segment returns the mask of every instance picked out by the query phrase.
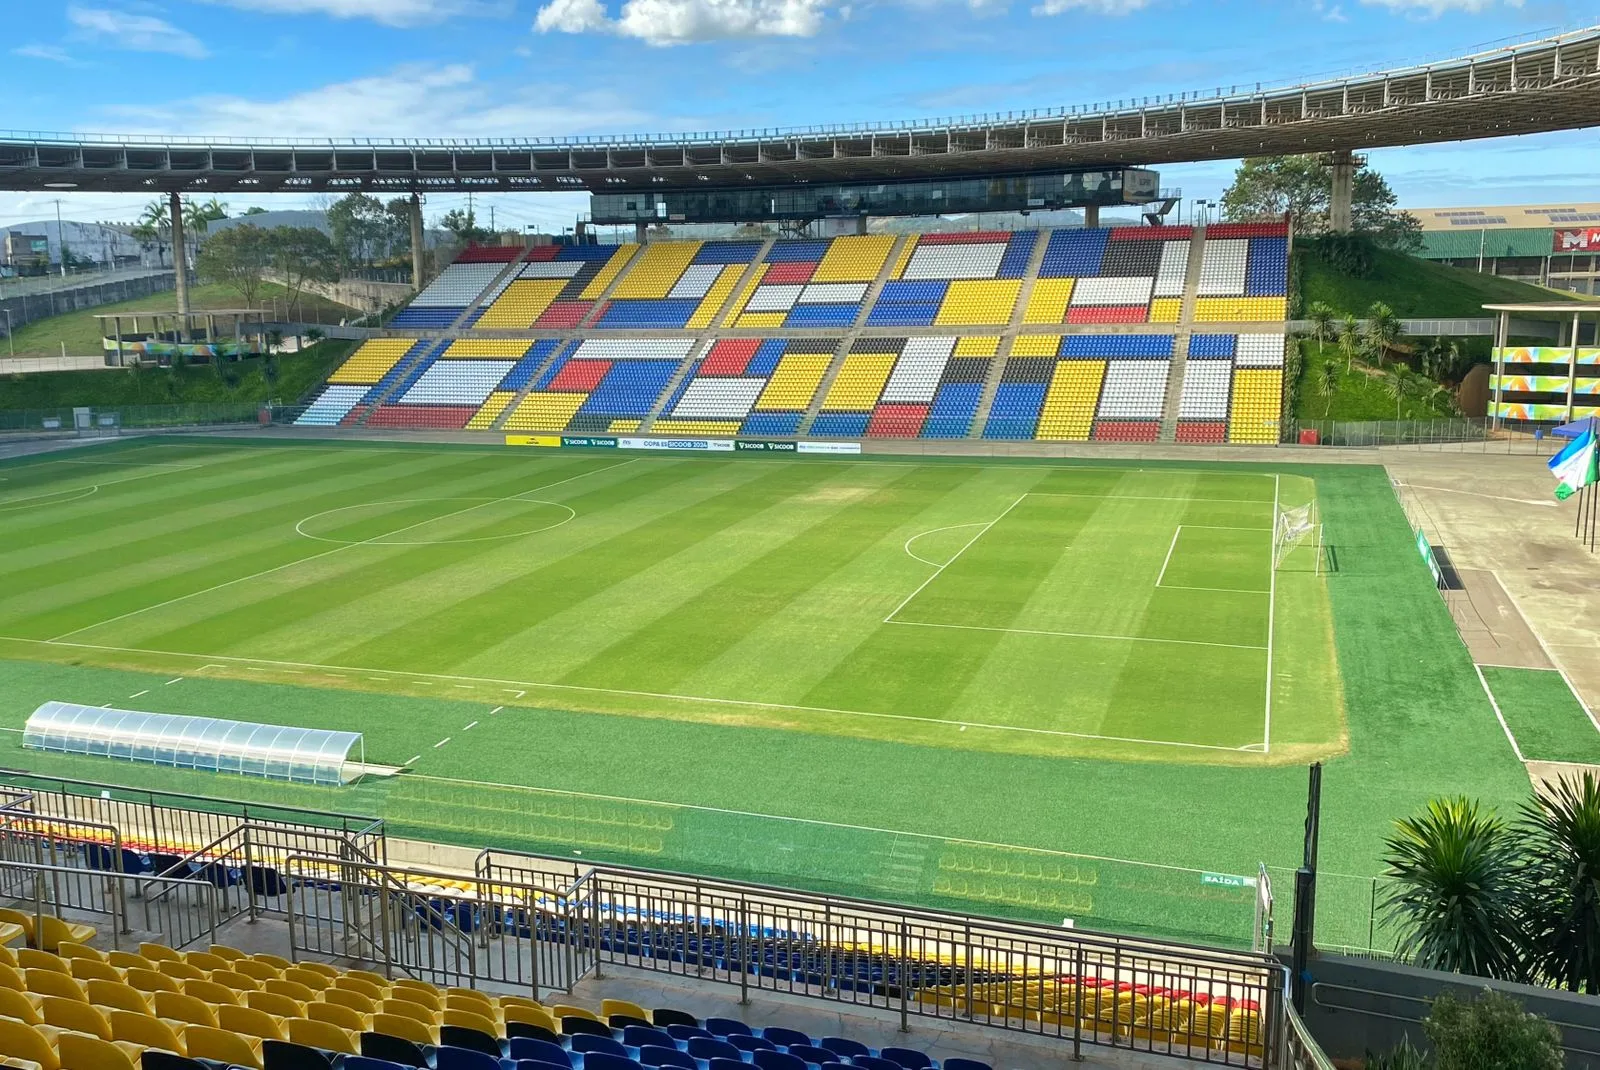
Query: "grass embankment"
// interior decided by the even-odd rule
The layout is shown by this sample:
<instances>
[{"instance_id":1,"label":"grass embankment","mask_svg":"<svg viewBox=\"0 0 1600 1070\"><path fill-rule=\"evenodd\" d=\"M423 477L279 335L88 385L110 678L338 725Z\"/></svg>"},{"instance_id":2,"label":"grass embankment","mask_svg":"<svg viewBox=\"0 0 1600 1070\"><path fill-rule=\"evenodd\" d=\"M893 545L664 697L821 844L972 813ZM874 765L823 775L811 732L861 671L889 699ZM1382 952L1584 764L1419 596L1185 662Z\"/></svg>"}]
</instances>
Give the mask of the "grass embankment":
<instances>
[{"instance_id":1,"label":"grass embankment","mask_svg":"<svg viewBox=\"0 0 1600 1070\"><path fill-rule=\"evenodd\" d=\"M15 356L49 357L61 355L63 344L68 356L97 355L102 352L102 329L96 316L110 314L154 311L173 312L177 306L171 292L93 307L39 320L17 329L14 339ZM245 303L236 291L219 284L194 286L189 292L192 311L243 308ZM359 315L359 311L308 293L301 296L298 317L307 321L337 323L341 319ZM270 309L275 297L281 309L287 293L283 286L264 283L254 304ZM132 333L132 321L124 323L124 329ZM230 320L219 323L219 329L228 328ZM149 327L141 320L141 330Z\"/></svg>"},{"instance_id":2,"label":"grass embankment","mask_svg":"<svg viewBox=\"0 0 1600 1070\"><path fill-rule=\"evenodd\" d=\"M1374 369L1359 359L1349 363L1335 343L1320 344L1308 339L1300 343L1304 361L1295 418L1302 421L1364 421L1423 420L1460 416L1448 394L1424 392L1432 383L1418 376L1407 376L1404 381L1411 392L1401 399L1397 413L1396 401L1389 391L1390 373ZM1337 370L1338 376L1331 400L1320 388L1322 366L1330 364Z\"/></svg>"},{"instance_id":3,"label":"grass embankment","mask_svg":"<svg viewBox=\"0 0 1600 1070\"><path fill-rule=\"evenodd\" d=\"M1361 278L1344 273L1303 249L1296 256L1302 313L1315 302L1326 303L1340 315L1348 313L1362 317L1374 302L1383 302L1401 318L1481 318L1486 315L1482 306L1487 303L1545 302L1575 300L1571 295L1486 274L1459 269L1388 250L1374 250L1371 271Z\"/></svg>"}]
</instances>

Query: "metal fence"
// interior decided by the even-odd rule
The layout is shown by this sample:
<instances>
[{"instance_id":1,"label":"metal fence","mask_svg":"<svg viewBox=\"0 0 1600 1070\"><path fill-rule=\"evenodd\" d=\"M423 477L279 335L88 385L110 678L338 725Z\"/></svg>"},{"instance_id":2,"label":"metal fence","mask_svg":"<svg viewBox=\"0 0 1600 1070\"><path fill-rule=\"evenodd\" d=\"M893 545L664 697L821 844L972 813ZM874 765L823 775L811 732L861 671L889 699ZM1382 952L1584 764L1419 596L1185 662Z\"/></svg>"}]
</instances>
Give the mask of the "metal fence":
<instances>
[{"instance_id":1,"label":"metal fence","mask_svg":"<svg viewBox=\"0 0 1600 1070\"><path fill-rule=\"evenodd\" d=\"M152 428L230 424L250 424L262 422L262 411L266 410L271 418L272 406L258 402L219 402L155 405L92 406L87 432L113 434L120 428ZM0 432L71 432L76 430L73 407L44 409L0 410Z\"/></svg>"},{"instance_id":2,"label":"metal fence","mask_svg":"<svg viewBox=\"0 0 1600 1070\"><path fill-rule=\"evenodd\" d=\"M1455 452L1474 452L1504 454L1536 454L1550 450L1550 442L1543 440L1543 427L1503 422L1496 428L1490 419L1457 417L1421 420L1375 421L1289 421L1283 425L1283 442L1299 443L1303 432L1314 432L1319 445L1351 447L1413 447Z\"/></svg>"}]
</instances>

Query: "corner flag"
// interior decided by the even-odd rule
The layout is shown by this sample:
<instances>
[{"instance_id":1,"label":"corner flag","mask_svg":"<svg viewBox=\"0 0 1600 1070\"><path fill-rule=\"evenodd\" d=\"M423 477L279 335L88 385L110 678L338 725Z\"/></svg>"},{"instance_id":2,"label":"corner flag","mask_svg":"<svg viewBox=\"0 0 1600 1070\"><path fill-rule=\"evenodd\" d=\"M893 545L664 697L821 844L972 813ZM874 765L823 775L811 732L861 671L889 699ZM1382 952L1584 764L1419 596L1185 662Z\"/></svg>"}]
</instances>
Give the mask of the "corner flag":
<instances>
[{"instance_id":1,"label":"corner flag","mask_svg":"<svg viewBox=\"0 0 1600 1070\"><path fill-rule=\"evenodd\" d=\"M1600 475L1597 471L1597 461L1600 461L1594 429L1592 427L1564 447L1547 465L1559 482L1555 492L1558 500L1565 500L1584 488L1600 480Z\"/></svg>"}]
</instances>

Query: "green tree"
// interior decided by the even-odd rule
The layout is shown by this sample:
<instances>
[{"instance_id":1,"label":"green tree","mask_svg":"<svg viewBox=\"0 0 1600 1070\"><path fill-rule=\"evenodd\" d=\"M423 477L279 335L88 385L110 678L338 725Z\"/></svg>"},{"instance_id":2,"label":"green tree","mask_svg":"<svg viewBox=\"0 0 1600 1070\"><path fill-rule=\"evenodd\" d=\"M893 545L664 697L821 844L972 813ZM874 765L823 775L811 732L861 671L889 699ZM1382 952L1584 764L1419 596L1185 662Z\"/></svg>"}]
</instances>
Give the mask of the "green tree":
<instances>
[{"instance_id":1,"label":"green tree","mask_svg":"<svg viewBox=\"0 0 1600 1070\"><path fill-rule=\"evenodd\" d=\"M283 284L288 292L288 307L297 310L306 285L312 281L333 282L339 278L337 251L328 235L317 228L301 227L277 227L271 232L273 247L273 264L281 276Z\"/></svg>"},{"instance_id":2,"label":"green tree","mask_svg":"<svg viewBox=\"0 0 1600 1070\"><path fill-rule=\"evenodd\" d=\"M1331 404L1338 389L1340 380L1340 374L1336 364L1331 361L1324 360L1317 370L1316 377L1316 384L1318 392L1324 397L1324 419L1326 420L1331 409Z\"/></svg>"},{"instance_id":3,"label":"green tree","mask_svg":"<svg viewBox=\"0 0 1600 1070\"><path fill-rule=\"evenodd\" d=\"M1529 965L1533 973L1570 991L1600 995L1600 782L1592 771L1585 771L1581 779L1565 777L1539 791L1532 802L1524 805L1516 831L1522 841L1525 864L1522 873Z\"/></svg>"},{"instance_id":4,"label":"green tree","mask_svg":"<svg viewBox=\"0 0 1600 1070\"><path fill-rule=\"evenodd\" d=\"M1381 302L1376 302L1370 306L1364 332L1364 343L1369 354L1377 365L1383 365L1388 350L1400 339L1402 332L1401 323L1389 306Z\"/></svg>"},{"instance_id":5,"label":"green tree","mask_svg":"<svg viewBox=\"0 0 1600 1070\"><path fill-rule=\"evenodd\" d=\"M1436 998L1423 1028L1434 1049L1434 1060L1438 1070L1562 1070L1565 1062L1557 1028L1541 1017L1525 1012L1520 1003L1508 996L1486 989L1476 1001L1464 1002L1447 991Z\"/></svg>"},{"instance_id":6,"label":"green tree","mask_svg":"<svg viewBox=\"0 0 1600 1070\"><path fill-rule=\"evenodd\" d=\"M196 270L202 280L224 285L238 292L248 307L253 307L267 269L272 266L275 254L274 238L268 231L251 224L239 224L210 237L201 247L196 260Z\"/></svg>"},{"instance_id":7,"label":"green tree","mask_svg":"<svg viewBox=\"0 0 1600 1070\"><path fill-rule=\"evenodd\" d=\"M398 197L390 200L384 205L385 221L385 255L389 257L409 256L411 249L410 198Z\"/></svg>"},{"instance_id":8,"label":"green tree","mask_svg":"<svg viewBox=\"0 0 1600 1070\"><path fill-rule=\"evenodd\" d=\"M1276 220L1288 213L1298 233L1313 235L1327 232L1333 172L1326 158L1318 155L1252 157L1242 161L1222 198L1226 217L1231 221ZM1382 176L1362 162L1354 173L1352 193L1352 229L1387 247L1409 252L1420 246L1420 223L1414 216L1396 209L1397 197Z\"/></svg>"},{"instance_id":9,"label":"green tree","mask_svg":"<svg viewBox=\"0 0 1600 1070\"><path fill-rule=\"evenodd\" d=\"M1396 950L1402 960L1425 968L1468 973L1487 977L1517 979L1522 975L1519 952L1517 843L1504 823L1465 797L1433 800L1420 815L1396 821L1396 833L1384 842L1384 859L1391 884L1381 904L1386 914L1399 924L1403 933Z\"/></svg>"},{"instance_id":10,"label":"green tree","mask_svg":"<svg viewBox=\"0 0 1600 1070\"><path fill-rule=\"evenodd\" d=\"M462 244L481 243L488 241L491 236L488 231L477 226L475 212L452 209L443 216L439 223L447 230Z\"/></svg>"},{"instance_id":11,"label":"green tree","mask_svg":"<svg viewBox=\"0 0 1600 1070\"><path fill-rule=\"evenodd\" d=\"M268 210L259 206L250 206L243 213L245 217L266 214Z\"/></svg>"},{"instance_id":12,"label":"green tree","mask_svg":"<svg viewBox=\"0 0 1600 1070\"><path fill-rule=\"evenodd\" d=\"M1321 345L1329 341L1334 335L1335 310L1323 301L1314 301L1306 308L1306 318L1310 322L1312 337Z\"/></svg>"},{"instance_id":13,"label":"green tree","mask_svg":"<svg viewBox=\"0 0 1600 1070\"><path fill-rule=\"evenodd\" d=\"M1395 418L1397 422L1401 419L1401 408L1403 401L1410 395L1410 387L1402 371L1398 370L1384 379L1382 386L1385 395L1396 403Z\"/></svg>"},{"instance_id":14,"label":"green tree","mask_svg":"<svg viewBox=\"0 0 1600 1070\"><path fill-rule=\"evenodd\" d=\"M384 235L385 213L383 203L374 197L356 192L352 192L332 204L326 211L333 244L338 251L342 267L365 266L370 264Z\"/></svg>"},{"instance_id":15,"label":"green tree","mask_svg":"<svg viewBox=\"0 0 1600 1070\"><path fill-rule=\"evenodd\" d=\"M1355 357L1361 350L1362 342L1361 327L1359 322L1353 314L1346 314L1340 322L1338 341L1340 354L1345 358L1347 374L1352 371Z\"/></svg>"},{"instance_id":16,"label":"green tree","mask_svg":"<svg viewBox=\"0 0 1600 1070\"><path fill-rule=\"evenodd\" d=\"M130 234L143 246L148 249L153 247L158 252L158 264L165 266L163 242L169 241L171 224L168 200L164 198L158 198L147 202Z\"/></svg>"}]
</instances>

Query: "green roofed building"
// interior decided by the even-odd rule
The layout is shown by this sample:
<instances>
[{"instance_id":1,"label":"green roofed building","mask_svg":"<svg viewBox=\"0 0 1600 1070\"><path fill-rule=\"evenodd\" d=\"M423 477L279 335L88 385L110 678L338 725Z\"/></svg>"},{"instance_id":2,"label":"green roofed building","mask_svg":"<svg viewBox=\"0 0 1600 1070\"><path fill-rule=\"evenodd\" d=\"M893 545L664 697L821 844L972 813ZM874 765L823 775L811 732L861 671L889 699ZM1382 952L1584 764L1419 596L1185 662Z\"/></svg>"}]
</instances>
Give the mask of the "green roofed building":
<instances>
[{"instance_id":1,"label":"green roofed building","mask_svg":"<svg viewBox=\"0 0 1600 1070\"><path fill-rule=\"evenodd\" d=\"M1600 294L1600 203L1539 206L1409 209L1423 223L1421 258L1586 295Z\"/></svg>"}]
</instances>

